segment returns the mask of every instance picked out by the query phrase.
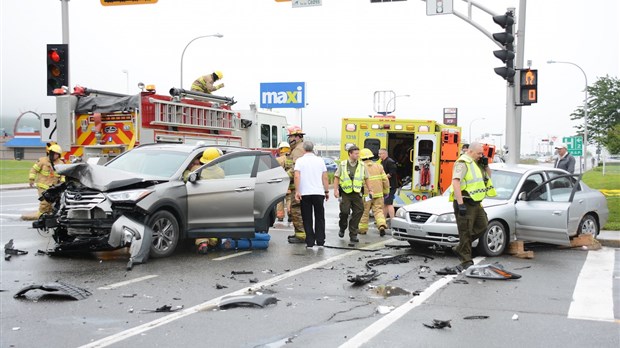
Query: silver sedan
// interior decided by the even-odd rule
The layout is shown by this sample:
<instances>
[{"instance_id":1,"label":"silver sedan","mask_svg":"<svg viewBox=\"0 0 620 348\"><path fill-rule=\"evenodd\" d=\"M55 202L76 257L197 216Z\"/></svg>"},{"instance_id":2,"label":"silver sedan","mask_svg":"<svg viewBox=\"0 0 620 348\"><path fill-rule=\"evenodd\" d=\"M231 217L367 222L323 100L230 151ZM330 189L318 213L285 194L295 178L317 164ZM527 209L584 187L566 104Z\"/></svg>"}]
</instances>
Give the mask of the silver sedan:
<instances>
[{"instance_id":1,"label":"silver sedan","mask_svg":"<svg viewBox=\"0 0 620 348\"><path fill-rule=\"evenodd\" d=\"M474 244L481 253L490 256L496 256L503 253L510 241L519 240L541 242L560 245L570 245L570 237L584 233L597 235L607 220L609 212L605 197L598 191L590 188L580 180L580 175L572 175L562 170L545 167L522 165L510 165L500 163L491 165L493 183L497 192L497 197L483 199L482 203L488 216L489 223L485 234ZM444 246L453 246L458 244L459 239L453 207L446 194L399 208L391 224L393 238L400 240L407 241L411 244L432 244Z\"/></svg>"}]
</instances>

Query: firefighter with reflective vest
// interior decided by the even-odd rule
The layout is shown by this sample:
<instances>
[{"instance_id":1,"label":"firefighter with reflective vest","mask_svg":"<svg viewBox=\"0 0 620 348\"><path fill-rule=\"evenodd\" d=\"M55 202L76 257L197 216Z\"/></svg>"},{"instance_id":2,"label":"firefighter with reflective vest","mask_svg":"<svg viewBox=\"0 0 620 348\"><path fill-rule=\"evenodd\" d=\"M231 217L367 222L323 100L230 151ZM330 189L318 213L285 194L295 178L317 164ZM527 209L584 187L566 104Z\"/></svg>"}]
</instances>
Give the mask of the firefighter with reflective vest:
<instances>
[{"instance_id":1,"label":"firefighter with reflective vest","mask_svg":"<svg viewBox=\"0 0 620 348\"><path fill-rule=\"evenodd\" d=\"M470 145L465 154L461 155L454 165L452 184L449 188L450 192L449 201L453 201L453 207L459 234L459 244L453 250L459 258L460 264L454 267L448 267L440 270L448 274L455 274L473 265L471 250L472 242L483 236L487 228L488 219L481 202L484 198L496 196L496 192L493 186L491 178L491 171L488 165L488 159L484 155L482 144L474 142ZM479 243L487 243L485 240Z\"/></svg>"},{"instance_id":2,"label":"firefighter with reflective vest","mask_svg":"<svg viewBox=\"0 0 620 348\"><path fill-rule=\"evenodd\" d=\"M369 189L373 192L373 196L367 195L364 200L364 211L359 224L359 234L366 234L368 230L369 217L370 209L372 208L376 224L379 230L380 236L385 236L385 231L387 227L386 220L383 212L384 202L384 196L388 195L390 191L390 185L386 174L381 164L372 161L374 155L370 149L365 148L360 151L360 158L363 162L369 174L368 181Z\"/></svg>"},{"instance_id":3,"label":"firefighter with reflective vest","mask_svg":"<svg viewBox=\"0 0 620 348\"><path fill-rule=\"evenodd\" d=\"M347 149L349 158L346 160L341 161L334 175L334 197L340 200L339 227L339 237L342 239L348 226L350 242L354 243L359 242L358 236L359 227L359 223L364 211L364 207L363 192L368 195L373 196L373 191L369 187L369 172L359 159L359 155L360 149L356 146L352 146ZM349 213L351 213L351 218L349 222Z\"/></svg>"},{"instance_id":4,"label":"firefighter with reflective vest","mask_svg":"<svg viewBox=\"0 0 620 348\"><path fill-rule=\"evenodd\" d=\"M289 160L289 156L291 151L289 143L284 141L279 144L278 149L279 155L276 159L280 166L286 170L286 161ZM285 200L277 204L277 209L276 214L278 221L283 221L285 214L285 203L286 205L286 210L290 212L290 190L288 190ZM289 223L291 217L289 213Z\"/></svg>"},{"instance_id":5,"label":"firefighter with reflective vest","mask_svg":"<svg viewBox=\"0 0 620 348\"><path fill-rule=\"evenodd\" d=\"M299 126L291 126L287 128L288 134L288 142L290 146L291 152L289 159L285 161L285 168L290 179L289 188L290 192L287 197L294 198L295 196L294 173L294 167L296 160L302 157L305 153L303 146L303 137L305 134ZM294 230L294 235L288 236L288 243L305 243L306 234L303 224L301 213L301 202L291 198L289 215L292 219Z\"/></svg>"},{"instance_id":6,"label":"firefighter with reflective vest","mask_svg":"<svg viewBox=\"0 0 620 348\"><path fill-rule=\"evenodd\" d=\"M29 186L37 188L39 197L41 197L42 193L54 185L65 181L64 176L57 174L55 165L56 166L64 163L61 159L62 149L58 144L52 143L48 143L46 148L47 152L47 156L42 157L31 167L29 174ZM41 198L39 206L38 215L46 213L51 213L53 208L50 202L48 202Z\"/></svg>"},{"instance_id":7,"label":"firefighter with reflective vest","mask_svg":"<svg viewBox=\"0 0 620 348\"><path fill-rule=\"evenodd\" d=\"M216 71L208 75L201 76L192 83L191 90L209 94L224 87L224 82L217 85L214 85L215 82L223 79L223 75L222 71Z\"/></svg>"}]
</instances>

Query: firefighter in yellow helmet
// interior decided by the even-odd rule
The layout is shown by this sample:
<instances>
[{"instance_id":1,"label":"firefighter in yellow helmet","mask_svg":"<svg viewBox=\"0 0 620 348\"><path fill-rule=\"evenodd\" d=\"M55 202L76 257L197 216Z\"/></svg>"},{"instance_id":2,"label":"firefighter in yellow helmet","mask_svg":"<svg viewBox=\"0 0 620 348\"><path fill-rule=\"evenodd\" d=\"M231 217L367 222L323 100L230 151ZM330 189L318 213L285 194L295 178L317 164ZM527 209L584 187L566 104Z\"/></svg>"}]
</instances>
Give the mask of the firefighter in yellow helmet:
<instances>
[{"instance_id":1,"label":"firefighter in yellow helmet","mask_svg":"<svg viewBox=\"0 0 620 348\"><path fill-rule=\"evenodd\" d=\"M61 147L57 144L53 143L48 143L46 148L47 156L42 157L31 167L29 174L29 186L37 188L39 197L42 195L42 192L48 189L52 186L61 182L64 182L65 178L62 176L56 173L56 165L64 164L61 159L62 151ZM52 212L52 207L51 203L41 199L39 206L38 215Z\"/></svg>"},{"instance_id":2,"label":"firefighter in yellow helmet","mask_svg":"<svg viewBox=\"0 0 620 348\"><path fill-rule=\"evenodd\" d=\"M201 175L201 179L221 179L225 177L225 173L223 169L217 165L207 166L202 170ZM219 149L214 147L210 147L205 149L201 158L200 159L200 163L207 164L214 160L222 155L222 151Z\"/></svg>"},{"instance_id":3,"label":"firefighter in yellow helmet","mask_svg":"<svg viewBox=\"0 0 620 348\"><path fill-rule=\"evenodd\" d=\"M369 190L373 193L372 197L366 195L364 203L364 212L359 224L359 234L366 234L368 230L369 214L371 207L372 209L376 224L379 230L380 236L384 237L387 226L385 217L383 212L384 200L383 202L384 196L388 195L390 190L389 180L388 179L381 164L376 163L371 160L375 156L369 148L363 148L360 153L360 158L363 162L369 174L368 182Z\"/></svg>"},{"instance_id":4,"label":"firefighter in yellow helmet","mask_svg":"<svg viewBox=\"0 0 620 348\"><path fill-rule=\"evenodd\" d=\"M204 93L209 94L224 87L224 82L217 85L213 85L219 80L223 79L223 73L220 71L216 71L210 74L201 76L194 81L190 90Z\"/></svg>"},{"instance_id":5,"label":"firefighter in yellow helmet","mask_svg":"<svg viewBox=\"0 0 620 348\"><path fill-rule=\"evenodd\" d=\"M276 159L280 166L286 170L286 161L290 154L290 146L288 142L284 141L279 144L278 149L279 155ZM283 202L278 203L276 213L277 218L280 222L284 220L285 212L285 203L286 205L287 211L290 211L290 205L291 199L290 194L290 190L289 190L285 199ZM291 217L289 213L289 223Z\"/></svg>"},{"instance_id":6,"label":"firefighter in yellow helmet","mask_svg":"<svg viewBox=\"0 0 620 348\"><path fill-rule=\"evenodd\" d=\"M291 126L287 128L288 134L288 142L291 149L291 153L289 157L285 162L285 169L289 176L290 180L289 191L290 189L289 197L295 198L294 171L295 161L306 153L303 149L303 137L305 134L299 126ZM288 243L305 243L306 234L303 224L301 213L301 202L294 199L290 200L291 207L289 213L292 219L295 233L294 235L288 236Z\"/></svg>"}]
</instances>

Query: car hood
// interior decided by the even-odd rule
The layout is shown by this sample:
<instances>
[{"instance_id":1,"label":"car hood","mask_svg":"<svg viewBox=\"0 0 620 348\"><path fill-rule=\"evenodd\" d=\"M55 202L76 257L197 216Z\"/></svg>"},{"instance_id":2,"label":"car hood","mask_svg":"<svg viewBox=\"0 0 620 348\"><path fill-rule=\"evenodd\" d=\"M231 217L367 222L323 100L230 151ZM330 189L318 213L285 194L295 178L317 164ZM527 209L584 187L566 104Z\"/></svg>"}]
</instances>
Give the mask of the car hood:
<instances>
[{"instance_id":1,"label":"car hood","mask_svg":"<svg viewBox=\"0 0 620 348\"><path fill-rule=\"evenodd\" d=\"M160 177L137 176L137 174L124 171L103 166L86 163L62 165L57 166L57 173L76 180L86 187L103 192L111 191L123 188L127 188L133 186L139 186L143 187L162 182L168 181Z\"/></svg>"},{"instance_id":2,"label":"car hood","mask_svg":"<svg viewBox=\"0 0 620 348\"><path fill-rule=\"evenodd\" d=\"M406 211L411 212L421 212L428 213L436 215L440 215L453 212L453 203L449 201L447 196L438 196L416 203L410 204L403 207ZM484 208L488 208L507 204L508 201L504 200L488 199L483 200L482 204Z\"/></svg>"}]
</instances>

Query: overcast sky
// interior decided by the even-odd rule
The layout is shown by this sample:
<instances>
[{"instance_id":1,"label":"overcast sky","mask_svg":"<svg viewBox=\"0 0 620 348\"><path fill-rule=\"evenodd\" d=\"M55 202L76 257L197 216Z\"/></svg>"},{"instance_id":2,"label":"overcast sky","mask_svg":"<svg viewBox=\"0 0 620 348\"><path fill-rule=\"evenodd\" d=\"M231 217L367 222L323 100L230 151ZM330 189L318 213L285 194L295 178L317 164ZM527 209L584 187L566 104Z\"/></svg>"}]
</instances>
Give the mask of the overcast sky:
<instances>
[{"instance_id":1,"label":"overcast sky","mask_svg":"<svg viewBox=\"0 0 620 348\"><path fill-rule=\"evenodd\" d=\"M498 47L475 28L453 15L426 16L426 4L420 0L391 3L371 4L369 0L322 0L322 7L292 8L290 2L279 3L272 0L159 0L157 4L126 6L102 6L99 0L71 0L69 4L70 24L71 84L107 91L126 92L127 70L132 93L137 93L137 83L155 84L162 95L180 84L180 57L185 45L196 36L221 33L223 38L206 38L194 41L184 54L184 87L189 88L195 77L222 69L226 87L216 92L239 100L236 109L247 109L252 102L259 103L259 83L306 81L307 108L303 112L303 129L318 142L323 139L327 126L329 139L339 138L341 117L366 117L373 114L373 91L393 90L399 95L410 94L409 98L397 98L397 117L442 120L443 107L457 107L465 138L474 119L486 117L472 124L474 138L483 133L505 133L505 81L492 71L503 64L491 54ZM619 0L530 0L527 4L525 56L539 71L539 103L523 109L522 152L531 152L541 138L569 136L575 133L569 114L583 102L584 75L572 65L546 64L549 59L574 62L584 69L591 85L599 76L619 76L620 62ZM12 130L14 118L24 111L55 112L54 99L46 96L45 44L62 43L61 2L57 0L2 0L0 4L1 20L1 126ZM498 14L510 7L518 8L518 0L478 0ZM485 12L474 11L474 20L491 32L502 31ZM284 110L291 123L297 123L295 110ZM466 14L465 2L454 0L456 9Z\"/></svg>"}]
</instances>

